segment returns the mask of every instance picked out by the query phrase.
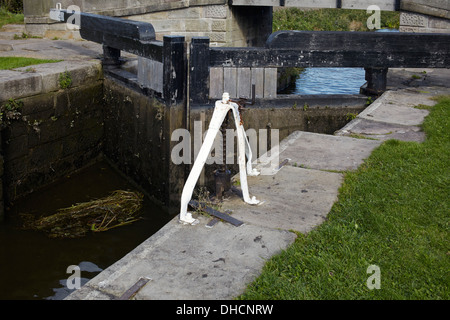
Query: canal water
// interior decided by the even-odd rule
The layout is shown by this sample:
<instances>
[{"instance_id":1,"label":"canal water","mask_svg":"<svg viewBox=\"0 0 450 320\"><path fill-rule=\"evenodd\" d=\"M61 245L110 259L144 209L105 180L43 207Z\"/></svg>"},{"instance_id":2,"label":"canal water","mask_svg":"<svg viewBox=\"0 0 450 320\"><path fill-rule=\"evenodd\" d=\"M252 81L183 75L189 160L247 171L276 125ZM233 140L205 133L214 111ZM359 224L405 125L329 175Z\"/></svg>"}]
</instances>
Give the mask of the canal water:
<instances>
[{"instance_id":1,"label":"canal water","mask_svg":"<svg viewBox=\"0 0 450 320\"><path fill-rule=\"evenodd\" d=\"M286 94L307 95L322 94L360 94L360 87L366 83L364 68L305 68L301 73L294 86L290 87L281 93ZM378 29L374 32L400 32L396 29L386 29Z\"/></svg>"},{"instance_id":2,"label":"canal water","mask_svg":"<svg viewBox=\"0 0 450 320\"><path fill-rule=\"evenodd\" d=\"M295 88L292 88L290 94L304 95L321 94L359 94L360 88L366 81L364 68L305 68L301 73L295 84Z\"/></svg>"},{"instance_id":3,"label":"canal water","mask_svg":"<svg viewBox=\"0 0 450 320\"><path fill-rule=\"evenodd\" d=\"M10 218L4 223L0 223L0 300L17 299L24 300L63 299L72 291L67 288L67 280L73 273L67 273L67 267L74 265L80 266L81 272L81 285L118 260L160 229L173 217L169 215L147 198L143 200L142 219L129 225L112 229L105 232L93 233L81 238L71 239L52 239L37 231L21 230L21 220L16 218ZM92 200L107 196L113 191L118 189L137 191L133 185L106 162L100 162L43 189L38 191L15 203L7 212L8 217L17 217L19 213L32 213L37 215L54 214L58 209L68 207L73 204Z\"/></svg>"}]
</instances>

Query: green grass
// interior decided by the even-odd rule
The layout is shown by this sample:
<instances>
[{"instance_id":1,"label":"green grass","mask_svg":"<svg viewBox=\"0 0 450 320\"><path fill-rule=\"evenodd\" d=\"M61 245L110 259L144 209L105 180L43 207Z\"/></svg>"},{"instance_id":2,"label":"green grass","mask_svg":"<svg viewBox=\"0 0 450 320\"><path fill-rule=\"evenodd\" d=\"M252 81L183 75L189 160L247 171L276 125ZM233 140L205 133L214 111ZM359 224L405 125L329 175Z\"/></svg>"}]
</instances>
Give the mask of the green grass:
<instances>
[{"instance_id":1,"label":"green grass","mask_svg":"<svg viewBox=\"0 0 450 320\"><path fill-rule=\"evenodd\" d=\"M372 15L364 10L332 9L306 10L302 10L298 8L285 8L274 11L273 18L273 32L281 30L305 30L328 31L369 31L366 25L367 19ZM381 28L394 28L398 29L399 25L399 12L393 12L381 11Z\"/></svg>"},{"instance_id":2,"label":"green grass","mask_svg":"<svg viewBox=\"0 0 450 320\"><path fill-rule=\"evenodd\" d=\"M261 274L239 299L352 299L438 300L450 298L450 238L449 234L450 156L450 96L440 97L422 126L427 135L427 140L423 143L389 140L379 146L357 171L345 173L344 182L339 192L339 197L329 214L327 221L306 235L301 234L292 246L268 261ZM380 269L381 288L370 290L366 285L368 277L367 269L370 265L377 265Z\"/></svg>"},{"instance_id":3,"label":"green grass","mask_svg":"<svg viewBox=\"0 0 450 320\"><path fill-rule=\"evenodd\" d=\"M17 13L12 13L0 7L0 28L7 24L23 24L24 22L24 15L21 13L15 14Z\"/></svg>"},{"instance_id":4,"label":"green grass","mask_svg":"<svg viewBox=\"0 0 450 320\"><path fill-rule=\"evenodd\" d=\"M61 60L54 60L38 59L23 57L0 57L0 70L6 70L11 69L33 65L35 65L47 63L53 63L63 61Z\"/></svg>"}]
</instances>

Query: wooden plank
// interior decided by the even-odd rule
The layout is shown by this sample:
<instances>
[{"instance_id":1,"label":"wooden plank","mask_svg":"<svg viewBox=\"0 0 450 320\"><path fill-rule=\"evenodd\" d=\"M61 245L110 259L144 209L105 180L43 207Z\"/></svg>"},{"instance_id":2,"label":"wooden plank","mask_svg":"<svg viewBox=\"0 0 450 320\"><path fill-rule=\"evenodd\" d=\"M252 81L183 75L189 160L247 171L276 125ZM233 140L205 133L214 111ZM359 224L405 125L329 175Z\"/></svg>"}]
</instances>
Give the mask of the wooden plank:
<instances>
[{"instance_id":1,"label":"wooden plank","mask_svg":"<svg viewBox=\"0 0 450 320\"><path fill-rule=\"evenodd\" d=\"M104 33L97 41L93 38L82 35L83 39L99 43L128 52L134 54L162 62L162 55L163 43L160 41L142 41L138 39L126 38Z\"/></svg>"},{"instance_id":2,"label":"wooden plank","mask_svg":"<svg viewBox=\"0 0 450 320\"><path fill-rule=\"evenodd\" d=\"M263 98L264 96L264 69L262 68L251 68L252 74L252 82L255 86L255 98Z\"/></svg>"},{"instance_id":3,"label":"wooden plank","mask_svg":"<svg viewBox=\"0 0 450 320\"><path fill-rule=\"evenodd\" d=\"M384 53L407 52L405 51L417 52L434 51L432 52L444 51L448 52L450 43L450 34L435 34L413 33L393 32L389 33L379 32L350 32L328 31L279 31L272 34L268 39L266 43L266 48L289 49L297 49L306 51L317 50L338 52L359 51L362 53L369 51L374 51Z\"/></svg>"},{"instance_id":4,"label":"wooden plank","mask_svg":"<svg viewBox=\"0 0 450 320\"><path fill-rule=\"evenodd\" d=\"M162 93L163 87L163 64L160 62L141 57L138 57L138 72L137 76L138 78L138 82L145 87L153 90L157 92Z\"/></svg>"},{"instance_id":5,"label":"wooden plank","mask_svg":"<svg viewBox=\"0 0 450 320\"><path fill-rule=\"evenodd\" d=\"M450 57L448 53L440 51L441 52L414 52L408 51L391 53L383 52L363 52L357 51L335 52L329 50L317 51L311 51L280 49L253 49L233 50L218 50L211 53L211 66L219 66L230 63L235 67L343 67L376 67L399 68L421 68L425 67L434 68L447 68L450 64Z\"/></svg>"},{"instance_id":6,"label":"wooden plank","mask_svg":"<svg viewBox=\"0 0 450 320\"><path fill-rule=\"evenodd\" d=\"M237 68L224 68L224 92L228 92L230 96L230 98L238 98L237 95Z\"/></svg>"},{"instance_id":7,"label":"wooden plank","mask_svg":"<svg viewBox=\"0 0 450 320\"><path fill-rule=\"evenodd\" d=\"M269 37L266 48L210 48L210 60L211 66L252 67L374 67L397 68L403 67L418 68L424 67L437 68L448 68L450 64L450 34L399 33L357 32L326 32L304 31L286 31L274 33Z\"/></svg>"},{"instance_id":8,"label":"wooden plank","mask_svg":"<svg viewBox=\"0 0 450 320\"><path fill-rule=\"evenodd\" d=\"M264 71L264 98L276 98L277 92L277 69L275 68L265 68Z\"/></svg>"},{"instance_id":9,"label":"wooden plank","mask_svg":"<svg viewBox=\"0 0 450 320\"><path fill-rule=\"evenodd\" d=\"M247 99L251 98L251 69L249 68L238 68L237 71L237 97L239 98L243 98Z\"/></svg>"},{"instance_id":10,"label":"wooden plank","mask_svg":"<svg viewBox=\"0 0 450 320\"><path fill-rule=\"evenodd\" d=\"M190 83L189 90L190 101L196 103L207 103L209 96L209 84L210 86L209 78L210 74L208 60L209 62L209 46L210 40L206 37L192 37L190 47L189 79Z\"/></svg>"},{"instance_id":11,"label":"wooden plank","mask_svg":"<svg viewBox=\"0 0 450 320\"><path fill-rule=\"evenodd\" d=\"M151 60L150 61L150 66L149 71L150 75L149 82L149 88L154 90L157 92L162 93L163 89L163 63L157 61Z\"/></svg>"},{"instance_id":12,"label":"wooden plank","mask_svg":"<svg viewBox=\"0 0 450 320\"><path fill-rule=\"evenodd\" d=\"M155 32L153 26L148 23L118 18L85 13L80 13L80 34L83 39L103 44L112 48L126 51L135 54L162 62L162 41L155 41ZM73 14L63 10L65 23Z\"/></svg>"},{"instance_id":13,"label":"wooden plank","mask_svg":"<svg viewBox=\"0 0 450 320\"><path fill-rule=\"evenodd\" d=\"M124 37L148 41L154 40L156 39L154 27L149 23L113 17L81 12L80 15L80 33L83 33L87 37L89 37L91 32L95 30L96 32L113 34L119 37ZM73 13L63 10L64 14L64 22L67 22L69 18L73 16Z\"/></svg>"},{"instance_id":14,"label":"wooden plank","mask_svg":"<svg viewBox=\"0 0 450 320\"><path fill-rule=\"evenodd\" d=\"M186 63L185 38L182 36L164 36L163 41L163 52L164 56L163 63L163 97L167 104L169 106L177 104L181 102L185 99L187 77L186 72Z\"/></svg>"},{"instance_id":15,"label":"wooden plank","mask_svg":"<svg viewBox=\"0 0 450 320\"><path fill-rule=\"evenodd\" d=\"M220 68L210 68L210 93L209 95L210 99L221 99L224 91L224 83L223 68L219 67Z\"/></svg>"}]
</instances>

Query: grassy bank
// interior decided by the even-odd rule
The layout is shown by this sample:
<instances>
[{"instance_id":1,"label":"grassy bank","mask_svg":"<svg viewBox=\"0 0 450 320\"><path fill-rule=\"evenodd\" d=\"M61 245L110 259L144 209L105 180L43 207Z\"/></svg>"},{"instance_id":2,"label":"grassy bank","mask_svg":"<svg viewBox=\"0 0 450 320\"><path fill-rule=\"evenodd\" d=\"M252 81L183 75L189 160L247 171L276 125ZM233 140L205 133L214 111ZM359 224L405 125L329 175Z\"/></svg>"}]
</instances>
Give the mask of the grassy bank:
<instances>
[{"instance_id":1,"label":"grassy bank","mask_svg":"<svg viewBox=\"0 0 450 320\"><path fill-rule=\"evenodd\" d=\"M248 287L241 299L435 299L449 299L450 244L449 229L450 157L450 96L440 97L423 124L428 139L423 143L389 140L376 149L357 171L345 173L345 179L340 191L338 202L333 206L327 221L306 235L301 235L291 247L271 259L266 265L261 276ZM371 264L380 267L380 289L370 290L366 284L370 275L366 271Z\"/></svg>"},{"instance_id":2,"label":"grassy bank","mask_svg":"<svg viewBox=\"0 0 450 320\"><path fill-rule=\"evenodd\" d=\"M41 64L46 63L52 63L62 61L60 60L54 60L38 59L23 57L0 57L0 70L5 70L28 66Z\"/></svg>"},{"instance_id":3,"label":"grassy bank","mask_svg":"<svg viewBox=\"0 0 450 320\"><path fill-rule=\"evenodd\" d=\"M23 24L24 22L24 15L21 13L13 13L7 10L2 7L0 7L0 28L7 24Z\"/></svg>"},{"instance_id":4,"label":"grassy bank","mask_svg":"<svg viewBox=\"0 0 450 320\"><path fill-rule=\"evenodd\" d=\"M366 12L366 10L328 9L310 10L302 10L298 8L285 8L274 11L273 18L273 32L281 30L295 30L328 31L369 31L366 23L371 14ZM398 29L399 25L399 12L393 12L381 11L381 28L393 28Z\"/></svg>"}]
</instances>

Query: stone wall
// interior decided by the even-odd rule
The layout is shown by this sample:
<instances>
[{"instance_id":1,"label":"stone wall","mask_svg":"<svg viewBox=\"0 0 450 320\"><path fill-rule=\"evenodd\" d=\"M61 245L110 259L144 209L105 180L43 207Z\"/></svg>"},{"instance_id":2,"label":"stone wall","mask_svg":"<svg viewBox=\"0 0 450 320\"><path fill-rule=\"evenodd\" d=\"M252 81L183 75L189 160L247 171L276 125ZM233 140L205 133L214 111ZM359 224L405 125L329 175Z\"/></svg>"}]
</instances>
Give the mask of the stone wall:
<instances>
[{"instance_id":1,"label":"stone wall","mask_svg":"<svg viewBox=\"0 0 450 320\"><path fill-rule=\"evenodd\" d=\"M402 0L401 4L400 25L399 30L403 32L437 33L450 33L450 9L448 0Z\"/></svg>"},{"instance_id":2,"label":"stone wall","mask_svg":"<svg viewBox=\"0 0 450 320\"><path fill-rule=\"evenodd\" d=\"M205 36L210 38L211 46L262 46L272 31L272 9L267 7L254 7L250 8L244 7L231 7L227 5L210 5L194 7L131 16L130 19L152 23L156 32L157 40L162 40L164 35L176 35L185 36L188 43L193 36Z\"/></svg>"},{"instance_id":3,"label":"stone wall","mask_svg":"<svg viewBox=\"0 0 450 320\"><path fill-rule=\"evenodd\" d=\"M212 45L223 46L262 46L272 30L272 7L232 7L228 5L226 0L157 0L125 1L119 0L107 1L93 0L89 1L73 0L45 0L41 1L29 0L24 0L24 8L26 28L26 32L31 35L49 38L74 39L81 39L78 31L69 30L65 23L56 23L48 18L50 9L56 7L56 2L60 2L63 9L71 5L77 5L84 12L126 18L139 21L150 22L154 27L156 32L157 40L162 40L164 35L178 35L185 36L188 41L194 36L206 36L210 38Z\"/></svg>"},{"instance_id":4,"label":"stone wall","mask_svg":"<svg viewBox=\"0 0 450 320\"><path fill-rule=\"evenodd\" d=\"M0 79L0 104L3 108L2 151L1 167L3 195L6 203L12 202L27 194L87 165L100 156L102 149L103 127L103 111L101 107L103 99L103 86L101 66L97 63L87 63L75 67L65 62L43 65L30 68L23 68L10 71L2 71ZM73 83L67 88L60 88L59 75L67 71ZM5 111L14 109L18 113L14 119L9 119Z\"/></svg>"}]
</instances>

